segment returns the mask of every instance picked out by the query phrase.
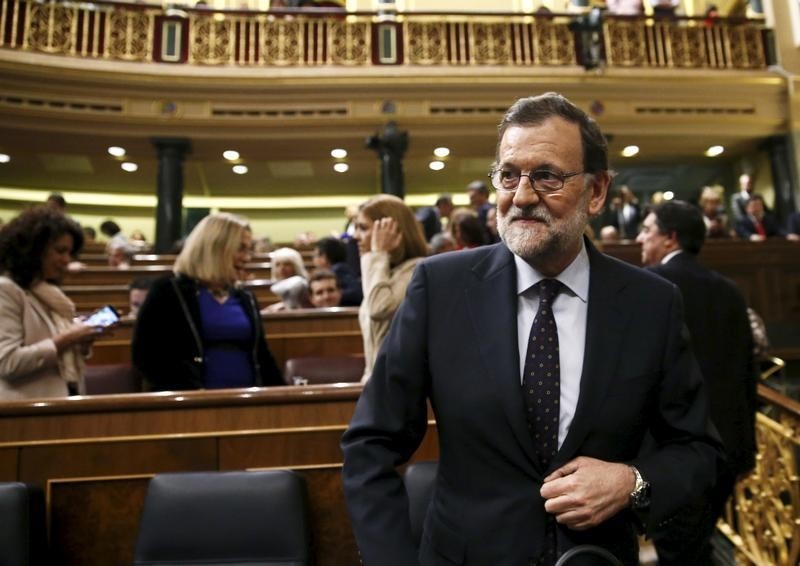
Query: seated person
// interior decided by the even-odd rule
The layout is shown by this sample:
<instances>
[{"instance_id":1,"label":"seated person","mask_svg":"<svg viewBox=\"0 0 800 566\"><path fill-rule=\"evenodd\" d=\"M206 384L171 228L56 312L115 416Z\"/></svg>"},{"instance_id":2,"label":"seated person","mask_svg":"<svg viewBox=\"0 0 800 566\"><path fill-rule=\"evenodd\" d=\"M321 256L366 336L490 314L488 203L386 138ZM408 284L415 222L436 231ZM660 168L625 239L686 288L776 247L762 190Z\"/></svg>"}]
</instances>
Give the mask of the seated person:
<instances>
[{"instance_id":1,"label":"seated person","mask_svg":"<svg viewBox=\"0 0 800 566\"><path fill-rule=\"evenodd\" d=\"M740 238L752 241L762 241L770 237L782 236L783 233L777 221L771 213L767 212L763 197L758 194L753 194L745 206L746 215L737 222L735 228L736 233Z\"/></svg>"},{"instance_id":2,"label":"seated person","mask_svg":"<svg viewBox=\"0 0 800 566\"><path fill-rule=\"evenodd\" d=\"M317 269L312 275L309 281L310 293L310 301L315 308L327 308L340 306L342 295L336 275L333 271L326 269Z\"/></svg>"},{"instance_id":3,"label":"seated person","mask_svg":"<svg viewBox=\"0 0 800 566\"><path fill-rule=\"evenodd\" d=\"M723 212L722 198L718 192L712 187L704 187L700 195L699 204L703 215L703 219L706 227L706 238L722 238L729 237L728 223L727 218Z\"/></svg>"},{"instance_id":4,"label":"seated person","mask_svg":"<svg viewBox=\"0 0 800 566\"><path fill-rule=\"evenodd\" d=\"M152 283L152 278L137 278L129 284L129 307L128 318L135 319L141 306L145 300Z\"/></svg>"},{"instance_id":5,"label":"seated person","mask_svg":"<svg viewBox=\"0 0 800 566\"><path fill-rule=\"evenodd\" d=\"M114 244L109 248L108 255L108 265L120 269L129 269L133 258L133 253L126 245L120 244Z\"/></svg>"},{"instance_id":6,"label":"seated person","mask_svg":"<svg viewBox=\"0 0 800 566\"><path fill-rule=\"evenodd\" d=\"M347 262L347 249L346 244L337 238L331 237L325 237L316 242L313 254L312 261L315 267L330 270L335 274L342 294L341 306L359 306L363 298L361 279Z\"/></svg>"},{"instance_id":7,"label":"seated person","mask_svg":"<svg viewBox=\"0 0 800 566\"><path fill-rule=\"evenodd\" d=\"M456 251L458 248L454 239L448 232L443 232L433 236L431 239L429 244L431 255L434 255L450 251Z\"/></svg>"},{"instance_id":8,"label":"seated person","mask_svg":"<svg viewBox=\"0 0 800 566\"><path fill-rule=\"evenodd\" d=\"M272 284L271 291L281 299L280 302L265 307L261 312L263 314L284 310L290 310L306 308L310 308L313 306L309 298L309 288L307 279L297 275L283 279Z\"/></svg>"},{"instance_id":9,"label":"seated person","mask_svg":"<svg viewBox=\"0 0 800 566\"><path fill-rule=\"evenodd\" d=\"M294 276L299 276L308 279L308 273L303 263L302 255L296 250L288 247L283 247L274 251L269 254L271 262L272 277L276 282Z\"/></svg>"},{"instance_id":10,"label":"seated person","mask_svg":"<svg viewBox=\"0 0 800 566\"><path fill-rule=\"evenodd\" d=\"M788 228L786 238L792 241L800 241L800 211L790 214L788 221Z\"/></svg>"}]
</instances>

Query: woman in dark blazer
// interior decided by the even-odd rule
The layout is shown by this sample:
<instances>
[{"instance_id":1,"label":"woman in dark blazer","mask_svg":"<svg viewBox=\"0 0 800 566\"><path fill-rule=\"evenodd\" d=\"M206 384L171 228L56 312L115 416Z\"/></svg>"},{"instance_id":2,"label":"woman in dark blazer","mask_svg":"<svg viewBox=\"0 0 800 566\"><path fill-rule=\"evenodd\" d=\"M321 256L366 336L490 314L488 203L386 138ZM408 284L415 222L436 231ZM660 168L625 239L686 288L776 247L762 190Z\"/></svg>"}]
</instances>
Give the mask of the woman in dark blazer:
<instances>
[{"instance_id":1,"label":"woman in dark blazer","mask_svg":"<svg viewBox=\"0 0 800 566\"><path fill-rule=\"evenodd\" d=\"M250 227L243 218L227 213L216 213L205 218L192 231L174 265L175 275L155 281L138 315L132 343L133 363L145 377L151 390L175 390L283 385L283 380L267 345L257 303L253 294L238 284L239 275L249 260L252 237Z\"/></svg>"}]
</instances>

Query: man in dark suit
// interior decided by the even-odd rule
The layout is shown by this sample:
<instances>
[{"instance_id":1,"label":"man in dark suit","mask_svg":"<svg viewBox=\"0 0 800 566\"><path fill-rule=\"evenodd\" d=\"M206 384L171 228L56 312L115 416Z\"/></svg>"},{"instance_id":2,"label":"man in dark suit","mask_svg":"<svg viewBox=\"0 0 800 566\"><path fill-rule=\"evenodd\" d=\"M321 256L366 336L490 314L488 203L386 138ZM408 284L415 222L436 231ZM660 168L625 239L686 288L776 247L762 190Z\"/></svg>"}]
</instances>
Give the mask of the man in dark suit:
<instances>
[{"instance_id":1,"label":"man in dark suit","mask_svg":"<svg viewBox=\"0 0 800 566\"><path fill-rule=\"evenodd\" d=\"M651 270L678 286L684 301L687 326L690 332L692 349L700 365L707 387L711 417L721 436L727 458L709 498L695 500L665 531L652 533L661 565L711 564L711 550L710 539L726 502L732 493L737 477L752 470L755 460L756 363L753 354L753 343L745 300L734 284L717 273L702 266L696 259L705 240L705 225L700 210L686 202L669 201L658 206L647 216L637 240L642 246L642 260Z\"/></svg>"},{"instance_id":2,"label":"man in dark suit","mask_svg":"<svg viewBox=\"0 0 800 566\"><path fill-rule=\"evenodd\" d=\"M365 565L553 565L558 555L579 544L593 544L606 548L626 564L638 564L636 529L668 523L682 506L705 491L713 480L719 448L708 422L702 379L683 332L682 307L678 289L659 277L600 254L583 235L589 216L601 210L610 181L605 139L594 121L562 96L552 93L518 100L503 117L492 184L497 191L499 244L430 258L419 264L343 438L343 480L351 520ZM433 493L419 550L412 540L406 493L396 469L411 457L426 433L428 400L436 418L440 457ZM642 458L638 453L646 430L658 440L660 450Z\"/></svg>"},{"instance_id":3,"label":"man in dark suit","mask_svg":"<svg viewBox=\"0 0 800 566\"><path fill-rule=\"evenodd\" d=\"M753 190L753 184L751 176L747 173L742 173L738 179L740 188L738 192L734 193L731 197L730 206L734 224L743 218L747 216L746 206L751 197Z\"/></svg>"},{"instance_id":4,"label":"man in dark suit","mask_svg":"<svg viewBox=\"0 0 800 566\"><path fill-rule=\"evenodd\" d=\"M774 237L783 236L783 231L778 222L771 212L767 211L763 197L755 193L745 205L746 215L738 220L735 225L735 231L738 237L751 241L762 241L767 238Z\"/></svg>"},{"instance_id":5,"label":"man in dark suit","mask_svg":"<svg viewBox=\"0 0 800 566\"><path fill-rule=\"evenodd\" d=\"M422 226L426 241L430 242L434 235L441 233L442 229L441 218L449 218L454 207L450 195L444 194L438 197L435 206L422 208L417 212L416 217Z\"/></svg>"}]
</instances>

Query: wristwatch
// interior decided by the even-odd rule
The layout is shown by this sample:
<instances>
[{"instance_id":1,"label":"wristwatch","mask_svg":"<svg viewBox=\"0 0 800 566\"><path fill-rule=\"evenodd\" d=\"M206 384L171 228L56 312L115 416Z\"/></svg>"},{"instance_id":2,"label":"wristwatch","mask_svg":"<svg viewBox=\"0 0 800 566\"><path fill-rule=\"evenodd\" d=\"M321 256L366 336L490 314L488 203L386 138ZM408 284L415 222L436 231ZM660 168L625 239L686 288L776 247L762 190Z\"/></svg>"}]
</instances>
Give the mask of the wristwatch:
<instances>
[{"instance_id":1,"label":"wristwatch","mask_svg":"<svg viewBox=\"0 0 800 566\"><path fill-rule=\"evenodd\" d=\"M635 476L635 486L629 497L630 505L632 509L641 509L649 507L650 503L650 486L649 482L645 481L637 468L633 466L629 466Z\"/></svg>"}]
</instances>

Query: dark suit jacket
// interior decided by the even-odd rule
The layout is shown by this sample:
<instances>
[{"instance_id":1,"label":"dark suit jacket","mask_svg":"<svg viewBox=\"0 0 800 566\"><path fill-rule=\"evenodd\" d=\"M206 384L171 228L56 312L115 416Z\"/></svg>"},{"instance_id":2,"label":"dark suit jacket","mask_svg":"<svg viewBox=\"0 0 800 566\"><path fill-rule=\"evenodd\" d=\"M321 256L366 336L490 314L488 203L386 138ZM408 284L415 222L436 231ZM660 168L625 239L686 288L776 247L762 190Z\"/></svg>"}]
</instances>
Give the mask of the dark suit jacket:
<instances>
[{"instance_id":1,"label":"dark suit jacket","mask_svg":"<svg viewBox=\"0 0 800 566\"><path fill-rule=\"evenodd\" d=\"M442 226L438 211L435 207L425 207L418 211L416 215L417 220L421 223L426 241L430 241L432 237L442 231Z\"/></svg>"},{"instance_id":2,"label":"dark suit jacket","mask_svg":"<svg viewBox=\"0 0 800 566\"><path fill-rule=\"evenodd\" d=\"M755 440L755 423L757 374L753 351L753 343L746 303L738 288L729 280L699 264L695 256L684 252L673 257L667 263L652 267L651 270L677 285L683 296L686 323L691 335L691 346L705 379L711 417L723 441L730 468L734 476L753 468L756 449Z\"/></svg>"},{"instance_id":3,"label":"dark suit jacket","mask_svg":"<svg viewBox=\"0 0 800 566\"><path fill-rule=\"evenodd\" d=\"M200 335L201 317L198 299L198 283L194 280L183 276L175 277L171 276L155 280L138 315L132 339L132 360L134 365L146 378L151 390L186 390L203 388L204 346ZM252 357L255 370L254 386L286 385L267 345L256 299L250 291L245 289L236 289L231 292L239 298L253 328Z\"/></svg>"},{"instance_id":4,"label":"dark suit jacket","mask_svg":"<svg viewBox=\"0 0 800 566\"><path fill-rule=\"evenodd\" d=\"M516 269L512 253L502 244L430 258L419 264L342 441L344 457L343 477L348 507L361 553L367 566L452 564L517 566L540 556L547 517L539 490L549 470L538 469L525 419L521 392L516 321L517 306ZM720 448L709 429L701 374L688 347L679 292L671 284L651 274L598 253L587 241L591 266L585 354L580 397L570 431L549 469L553 469L580 455L635 464L652 484L652 504L646 521L651 525L668 522L682 504L699 495L712 481ZM435 413L439 436L440 458L432 503L427 516L419 556L412 540L408 516L408 501L395 467L409 460L426 432L428 398ZM594 529L579 532L558 527L559 551L590 542L609 549L627 564L638 564L633 513L625 510ZM644 433L650 430L662 448L647 458L637 458Z\"/></svg>"},{"instance_id":5,"label":"dark suit jacket","mask_svg":"<svg viewBox=\"0 0 800 566\"><path fill-rule=\"evenodd\" d=\"M734 227L737 236L743 239L749 239L752 235L757 233L755 224L749 216L745 215L744 217L737 221ZM774 216L766 212L762 220L762 224L766 233L766 237L774 237L783 235L783 231Z\"/></svg>"}]
</instances>

